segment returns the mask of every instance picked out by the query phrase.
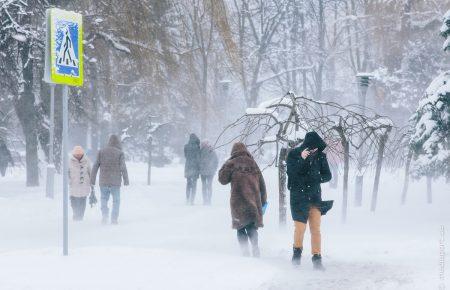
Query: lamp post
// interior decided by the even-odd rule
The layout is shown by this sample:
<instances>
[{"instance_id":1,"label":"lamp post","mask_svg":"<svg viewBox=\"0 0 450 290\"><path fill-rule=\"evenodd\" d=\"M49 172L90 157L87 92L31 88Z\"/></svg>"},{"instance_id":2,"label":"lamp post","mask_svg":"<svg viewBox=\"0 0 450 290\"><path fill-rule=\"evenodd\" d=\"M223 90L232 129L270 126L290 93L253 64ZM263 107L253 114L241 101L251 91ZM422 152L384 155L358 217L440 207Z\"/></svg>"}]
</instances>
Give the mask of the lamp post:
<instances>
[{"instance_id":1,"label":"lamp post","mask_svg":"<svg viewBox=\"0 0 450 290\"><path fill-rule=\"evenodd\" d=\"M364 163L363 165L364 159L364 153L363 146L361 143L358 154L357 171L355 182L355 197L354 204L358 207L362 206L363 186L363 177L364 179L363 173ZM361 114L365 114L366 99L367 91L370 83L370 79L373 78L373 74L367 73L359 73L356 75L358 86L358 102L361 107Z\"/></svg>"},{"instance_id":2,"label":"lamp post","mask_svg":"<svg viewBox=\"0 0 450 290\"><path fill-rule=\"evenodd\" d=\"M224 79L219 82L220 86L220 103L222 107L223 114L226 119L228 112L227 104L229 99L230 88L232 81L225 79Z\"/></svg>"}]
</instances>

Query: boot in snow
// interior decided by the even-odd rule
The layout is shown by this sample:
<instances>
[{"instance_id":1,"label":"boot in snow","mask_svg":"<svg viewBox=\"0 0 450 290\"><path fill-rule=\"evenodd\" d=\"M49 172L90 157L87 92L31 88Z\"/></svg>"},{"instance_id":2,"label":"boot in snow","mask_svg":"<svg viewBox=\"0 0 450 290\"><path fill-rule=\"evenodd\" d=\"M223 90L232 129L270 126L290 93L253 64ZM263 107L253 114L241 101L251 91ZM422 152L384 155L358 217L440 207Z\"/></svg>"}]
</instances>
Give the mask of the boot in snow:
<instances>
[{"instance_id":1,"label":"boot in snow","mask_svg":"<svg viewBox=\"0 0 450 290\"><path fill-rule=\"evenodd\" d=\"M322 258L320 254L314 254L312 258L312 261L314 270L325 270L325 269L322 264Z\"/></svg>"},{"instance_id":2,"label":"boot in snow","mask_svg":"<svg viewBox=\"0 0 450 290\"><path fill-rule=\"evenodd\" d=\"M252 249L252 253L253 257L258 258L260 257L260 250L258 246L256 245L257 246L253 246Z\"/></svg>"},{"instance_id":3,"label":"boot in snow","mask_svg":"<svg viewBox=\"0 0 450 290\"><path fill-rule=\"evenodd\" d=\"M302 248L295 248L294 246L293 251L292 264L295 265L300 265L301 261Z\"/></svg>"},{"instance_id":4,"label":"boot in snow","mask_svg":"<svg viewBox=\"0 0 450 290\"><path fill-rule=\"evenodd\" d=\"M250 255L250 251L248 243L241 243L240 246L242 255L245 257L249 257Z\"/></svg>"}]
</instances>

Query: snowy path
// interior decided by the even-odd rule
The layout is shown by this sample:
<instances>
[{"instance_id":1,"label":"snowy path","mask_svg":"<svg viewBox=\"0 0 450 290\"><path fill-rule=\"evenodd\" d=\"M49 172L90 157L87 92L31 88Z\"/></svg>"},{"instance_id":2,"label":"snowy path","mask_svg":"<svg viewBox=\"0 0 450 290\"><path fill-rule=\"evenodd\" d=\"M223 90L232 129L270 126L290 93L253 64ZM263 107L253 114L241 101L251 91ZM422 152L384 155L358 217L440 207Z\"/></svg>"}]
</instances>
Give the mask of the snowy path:
<instances>
[{"instance_id":1,"label":"snowy path","mask_svg":"<svg viewBox=\"0 0 450 290\"><path fill-rule=\"evenodd\" d=\"M145 165L129 164L132 186L123 188L120 226L101 226L99 206L88 210L83 223L70 223L70 257L61 257L61 202L59 198L53 201L44 199L44 188L25 188L20 173L0 179L0 289L37 289L42 290L93 289L271 289L437 289L439 281L439 251L440 225L450 229L450 215L448 211L450 188L441 181L435 185L434 205L425 204L424 181L412 184L407 207L398 207L401 175L385 174L380 197L378 211L375 215L368 211L369 193L365 196L365 205L362 209L350 206L347 225L340 224L340 208L339 191L324 187L324 199L336 199L336 206L324 219L322 224L324 260L327 271L322 273L312 271L309 252L308 234L305 238L305 253L300 270L290 265L292 227L290 222L284 230L277 225L276 171L264 172L270 191L270 204L265 220L266 227L260 231L261 259L240 257L235 234L230 228L227 188L216 184L212 207L184 206L184 183L181 166L154 170L154 184L150 187L145 185ZM366 193L371 192L371 180L368 180ZM201 197L198 193L197 203L201 204ZM447 270L446 281L450 281ZM445 246L450 248L447 240Z\"/></svg>"}]
</instances>

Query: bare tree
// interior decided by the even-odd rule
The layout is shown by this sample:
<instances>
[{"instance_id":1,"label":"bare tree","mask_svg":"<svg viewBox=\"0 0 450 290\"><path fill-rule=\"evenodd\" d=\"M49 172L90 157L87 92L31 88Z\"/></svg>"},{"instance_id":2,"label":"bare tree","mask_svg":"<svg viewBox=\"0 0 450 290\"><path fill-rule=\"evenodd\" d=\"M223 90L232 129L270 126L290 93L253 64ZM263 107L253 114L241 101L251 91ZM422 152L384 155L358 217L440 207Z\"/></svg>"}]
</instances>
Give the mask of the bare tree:
<instances>
[{"instance_id":1,"label":"bare tree","mask_svg":"<svg viewBox=\"0 0 450 290\"><path fill-rule=\"evenodd\" d=\"M304 97L300 97L290 92L284 96L263 103L257 108L249 108L243 116L233 123L224 128L216 141L216 149L237 141L245 142L256 153L262 153L262 147L267 144L275 144L277 154L269 166L274 164L279 167L280 201L279 207L280 223L284 222L286 217L285 190L285 172L284 163L287 156L287 151L299 144L306 132L314 130L323 136L329 145L327 151L343 161L344 170L343 179L343 192L342 219L345 223L347 214L348 192L348 181L350 162L355 159L354 153L351 148L356 150L365 145L368 149L367 162L372 163L376 160L377 168L377 173L374 185L374 198L376 203L376 191L380 178L380 173L386 141L393 125L390 119L378 115L369 109L365 110L366 114L362 116L360 106L353 105L343 106L336 103L319 101Z\"/></svg>"}]
</instances>

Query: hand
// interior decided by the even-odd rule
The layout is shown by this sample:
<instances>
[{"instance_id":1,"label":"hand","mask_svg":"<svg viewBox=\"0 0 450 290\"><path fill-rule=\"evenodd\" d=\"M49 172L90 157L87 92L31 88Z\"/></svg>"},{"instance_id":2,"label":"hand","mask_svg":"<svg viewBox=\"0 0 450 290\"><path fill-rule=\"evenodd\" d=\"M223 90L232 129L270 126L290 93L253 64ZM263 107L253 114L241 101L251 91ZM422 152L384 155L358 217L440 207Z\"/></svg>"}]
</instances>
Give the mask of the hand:
<instances>
[{"instance_id":1,"label":"hand","mask_svg":"<svg viewBox=\"0 0 450 290\"><path fill-rule=\"evenodd\" d=\"M301 156L304 160L305 159L312 153L307 149L306 149L301 152Z\"/></svg>"},{"instance_id":2,"label":"hand","mask_svg":"<svg viewBox=\"0 0 450 290\"><path fill-rule=\"evenodd\" d=\"M124 186L129 186L129 182L128 181L124 181Z\"/></svg>"}]
</instances>

